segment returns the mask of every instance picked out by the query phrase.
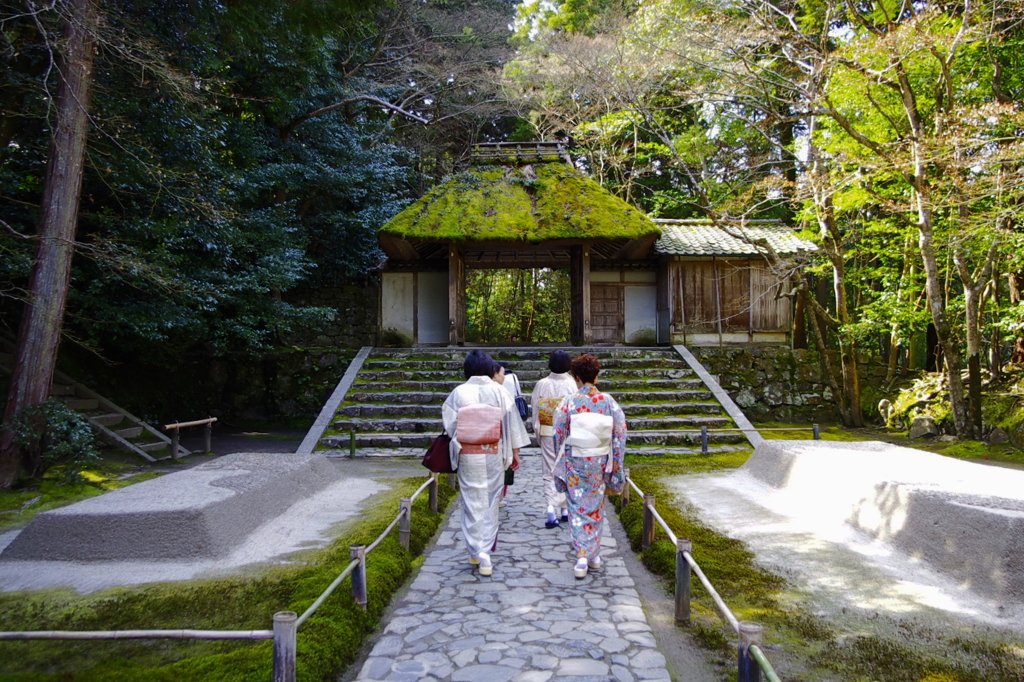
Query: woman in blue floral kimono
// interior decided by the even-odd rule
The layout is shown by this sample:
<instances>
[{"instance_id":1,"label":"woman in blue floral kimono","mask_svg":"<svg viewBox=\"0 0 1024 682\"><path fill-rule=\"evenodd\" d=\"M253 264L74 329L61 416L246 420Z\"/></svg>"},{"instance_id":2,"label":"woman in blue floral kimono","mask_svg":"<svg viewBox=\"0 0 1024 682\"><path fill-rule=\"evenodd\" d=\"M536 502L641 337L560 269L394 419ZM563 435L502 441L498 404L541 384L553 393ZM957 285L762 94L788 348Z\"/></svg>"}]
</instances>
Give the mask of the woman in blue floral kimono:
<instances>
[{"instance_id":1,"label":"woman in blue floral kimono","mask_svg":"<svg viewBox=\"0 0 1024 682\"><path fill-rule=\"evenodd\" d=\"M627 428L624 413L612 396L601 392L595 385L600 368L600 359L588 353L573 359L569 371L576 381L579 390L563 399L554 415L554 445L558 453L564 451L555 468L557 487L565 489L570 519L570 529L577 560L574 570L575 578L584 578L589 570L601 569L600 542L604 519L605 492L620 493L624 484L623 462ZM573 433L573 416L585 413L605 415L611 418L610 432L594 433L592 441L596 447L577 446L575 453L569 439L581 442L593 434ZM581 429L584 423L595 419L577 417L577 431Z\"/></svg>"}]
</instances>

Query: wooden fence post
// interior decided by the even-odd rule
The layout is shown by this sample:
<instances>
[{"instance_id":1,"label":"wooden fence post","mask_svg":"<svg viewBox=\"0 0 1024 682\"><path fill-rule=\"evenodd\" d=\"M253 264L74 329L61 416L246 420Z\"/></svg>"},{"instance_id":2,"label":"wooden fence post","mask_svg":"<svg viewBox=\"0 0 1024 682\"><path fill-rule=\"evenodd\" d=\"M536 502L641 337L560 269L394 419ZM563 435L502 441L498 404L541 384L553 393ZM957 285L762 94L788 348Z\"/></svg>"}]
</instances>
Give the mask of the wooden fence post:
<instances>
[{"instance_id":1,"label":"wooden fence post","mask_svg":"<svg viewBox=\"0 0 1024 682\"><path fill-rule=\"evenodd\" d=\"M431 472L431 481L428 487L429 499L429 506L432 512L438 512L438 494L439 474L436 472Z\"/></svg>"},{"instance_id":2,"label":"wooden fence post","mask_svg":"<svg viewBox=\"0 0 1024 682\"><path fill-rule=\"evenodd\" d=\"M358 564L351 575L351 585L353 600L366 611L368 599L367 594L366 569L365 559L366 555L365 545L359 545L352 545L350 548L350 560L358 560Z\"/></svg>"},{"instance_id":3,"label":"wooden fence post","mask_svg":"<svg viewBox=\"0 0 1024 682\"><path fill-rule=\"evenodd\" d=\"M655 541L656 533L655 520L651 510L655 505L655 495L645 494L644 499L643 528L642 548L645 550L651 546Z\"/></svg>"},{"instance_id":4,"label":"wooden fence post","mask_svg":"<svg viewBox=\"0 0 1024 682\"><path fill-rule=\"evenodd\" d=\"M685 556L685 552L692 554L692 541L688 539L677 539L675 587L675 621L681 623L688 623L690 619L691 595L690 591L691 579L691 567Z\"/></svg>"},{"instance_id":5,"label":"wooden fence post","mask_svg":"<svg viewBox=\"0 0 1024 682\"><path fill-rule=\"evenodd\" d=\"M400 503L399 539L402 546L408 550L410 546L411 530L411 498L401 498Z\"/></svg>"},{"instance_id":6,"label":"wooden fence post","mask_svg":"<svg viewBox=\"0 0 1024 682\"><path fill-rule=\"evenodd\" d=\"M273 622L273 682L296 682L297 621L297 613L289 611L274 613Z\"/></svg>"},{"instance_id":7,"label":"wooden fence post","mask_svg":"<svg viewBox=\"0 0 1024 682\"><path fill-rule=\"evenodd\" d=\"M749 646L754 645L761 645L763 638L763 627L755 622L741 621L739 625L739 632L740 640L738 654L738 682L760 682L761 676L759 663L749 654Z\"/></svg>"}]
</instances>

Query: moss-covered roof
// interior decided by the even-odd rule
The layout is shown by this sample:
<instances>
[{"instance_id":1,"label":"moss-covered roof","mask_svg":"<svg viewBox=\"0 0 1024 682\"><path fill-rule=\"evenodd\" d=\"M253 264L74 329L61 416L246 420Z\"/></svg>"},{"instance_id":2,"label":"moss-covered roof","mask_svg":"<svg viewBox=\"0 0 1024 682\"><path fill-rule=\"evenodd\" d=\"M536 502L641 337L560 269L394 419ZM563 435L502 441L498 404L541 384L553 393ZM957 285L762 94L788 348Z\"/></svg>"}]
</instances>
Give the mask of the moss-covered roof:
<instances>
[{"instance_id":1,"label":"moss-covered roof","mask_svg":"<svg viewBox=\"0 0 1024 682\"><path fill-rule=\"evenodd\" d=\"M446 241L465 241L520 240L534 243L558 239L633 239L660 234L661 230L643 213L612 194L578 171L563 163L543 163L516 167L480 167L452 177L426 194L381 228L380 232L406 239Z\"/></svg>"}]
</instances>

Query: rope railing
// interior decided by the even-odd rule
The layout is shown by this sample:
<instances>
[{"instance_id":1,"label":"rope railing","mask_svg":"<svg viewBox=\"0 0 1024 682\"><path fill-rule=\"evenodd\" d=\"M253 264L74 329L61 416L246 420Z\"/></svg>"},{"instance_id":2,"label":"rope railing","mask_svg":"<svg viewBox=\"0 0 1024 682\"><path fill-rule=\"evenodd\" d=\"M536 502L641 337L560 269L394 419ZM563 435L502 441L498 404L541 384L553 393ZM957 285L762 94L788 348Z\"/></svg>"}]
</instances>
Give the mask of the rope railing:
<instances>
[{"instance_id":1,"label":"rope railing","mask_svg":"<svg viewBox=\"0 0 1024 682\"><path fill-rule=\"evenodd\" d=\"M675 618L677 622L686 623L690 620L690 591L691 575L695 574L712 599L720 615L739 636L738 682L759 682L762 671L770 682L781 682L760 648L763 636L763 627L759 624L747 621L739 621L714 587L692 555L692 540L678 538L656 509L656 497L645 493L632 481L628 467L624 472L627 485L623 488L622 505L629 505L631 488L643 500L644 508L643 519L642 546L645 551L655 542L657 526L661 527L667 537L677 550L675 584Z\"/></svg>"},{"instance_id":2,"label":"rope railing","mask_svg":"<svg viewBox=\"0 0 1024 682\"><path fill-rule=\"evenodd\" d=\"M274 613L272 630L132 630L110 631L44 631L0 632L0 640L99 640L130 639L189 639L226 640L230 639L273 640L273 682L296 682L297 630L310 618L345 579L351 576L352 599L365 610L367 606L366 556L383 541L394 528L399 524L399 541L406 550L410 546L412 504L424 490L429 490L429 507L433 512L438 512L438 473L431 473L428 479L409 498L401 498L399 511L395 518L370 546L352 545L350 549L351 561L301 616L289 611Z\"/></svg>"}]
</instances>

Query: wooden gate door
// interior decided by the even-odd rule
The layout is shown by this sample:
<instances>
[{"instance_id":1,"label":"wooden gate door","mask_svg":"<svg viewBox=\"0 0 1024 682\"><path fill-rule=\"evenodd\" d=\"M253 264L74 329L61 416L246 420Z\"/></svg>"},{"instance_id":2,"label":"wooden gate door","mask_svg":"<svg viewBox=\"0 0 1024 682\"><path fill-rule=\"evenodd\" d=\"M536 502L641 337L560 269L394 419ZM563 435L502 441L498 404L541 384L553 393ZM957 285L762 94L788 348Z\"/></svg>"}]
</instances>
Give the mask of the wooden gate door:
<instances>
[{"instance_id":1,"label":"wooden gate door","mask_svg":"<svg viewBox=\"0 0 1024 682\"><path fill-rule=\"evenodd\" d=\"M622 286L591 284L591 316L592 338L593 343L624 343L624 321L623 290Z\"/></svg>"}]
</instances>

